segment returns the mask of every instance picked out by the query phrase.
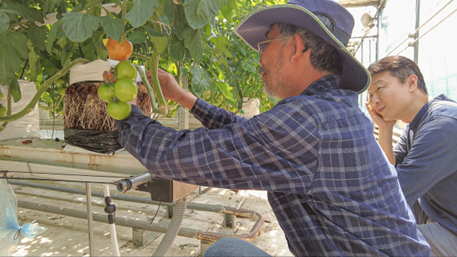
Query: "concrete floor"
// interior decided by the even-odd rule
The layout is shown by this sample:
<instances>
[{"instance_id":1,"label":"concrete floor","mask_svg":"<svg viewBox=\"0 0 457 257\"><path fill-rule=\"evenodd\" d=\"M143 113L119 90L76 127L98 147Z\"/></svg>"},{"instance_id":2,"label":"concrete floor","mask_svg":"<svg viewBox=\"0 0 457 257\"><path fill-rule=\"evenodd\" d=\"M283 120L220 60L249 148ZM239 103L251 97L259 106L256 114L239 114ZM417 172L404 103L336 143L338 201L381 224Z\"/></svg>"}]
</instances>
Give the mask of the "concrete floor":
<instances>
[{"instance_id":1,"label":"concrete floor","mask_svg":"<svg viewBox=\"0 0 457 257\"><path fill-rule=\"evenodd\" d=\"M34 220L41 226L45 227L46 231L32 239L21 236L13 256L89 256L88 224L87 220L57 214L26 209L18 207L18 218L25 216L28 223ZM197 189L187 197L190 202L241 208L255 211L261 214L266 220L259 236L251 242L273 256L291 256L283 232L279 227L276 219L266 198L266 192L258 191L240 191L236 193L232 191L218 188L213 188L201 195ZM22 186L12 185L17 197L21 201L31 202L77 210L86 211L86 195L71 194ZM236 227L232 229L222 227L224 214L187 209L186 214L182 227L226 234L234 234L238 235L246 233L252 228L254 220L236 217ZM163 206L159 208L155 205L113 200L117 208L116 217L167 225L171 222L166 216L166 210ZM163 234L154 232L145 232L143 246L135 245L132 241L132 228L116 225L116 232L121 256L151 256L161 241ZM113 255L108 223L94 221L93 225L94 237L94 256L109 256ZM200 240L178 236L166 256L198 256L200 252ZM104 199L92 196L93 214L106 215ZM64 182L45 182L54 185L84 189L84 184ZM128 190L127 195L150 198L149 193ZM102 192L102 184L92 184L92 191ZM111 195L118 193L115 187L111 186ZM157 211L157 216L153 219Z\"/></svg>"}]
</instances>

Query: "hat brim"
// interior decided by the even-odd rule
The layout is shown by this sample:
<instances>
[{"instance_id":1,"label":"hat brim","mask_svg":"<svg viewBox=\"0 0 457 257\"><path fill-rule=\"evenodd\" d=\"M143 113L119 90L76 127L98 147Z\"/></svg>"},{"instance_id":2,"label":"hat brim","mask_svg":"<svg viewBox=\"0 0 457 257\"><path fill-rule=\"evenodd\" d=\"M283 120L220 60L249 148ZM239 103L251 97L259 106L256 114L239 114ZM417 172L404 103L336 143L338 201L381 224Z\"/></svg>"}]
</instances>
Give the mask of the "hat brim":
<instances>
[{"instance_id":1,"label":"hat brim","mask_svg":"<svg viewBox=\"0 0 457 257\"><path fill-rule=\"evenodd\" d=\"M257 43L265 40L266 34L270 29L271 25L277 23L288 23L308 30L318 35L337 49L341 54L343 61L343 72L340 76L343 88L353 90L362 93L370 85L371 77L368 71L326 27L319 20L315 15L306 9L297 5L289 4L277 5L261 8L251 13L246 17L235 27L234 32L246 43L254 50L258 52Z\"/></svg>"}]
</instances>

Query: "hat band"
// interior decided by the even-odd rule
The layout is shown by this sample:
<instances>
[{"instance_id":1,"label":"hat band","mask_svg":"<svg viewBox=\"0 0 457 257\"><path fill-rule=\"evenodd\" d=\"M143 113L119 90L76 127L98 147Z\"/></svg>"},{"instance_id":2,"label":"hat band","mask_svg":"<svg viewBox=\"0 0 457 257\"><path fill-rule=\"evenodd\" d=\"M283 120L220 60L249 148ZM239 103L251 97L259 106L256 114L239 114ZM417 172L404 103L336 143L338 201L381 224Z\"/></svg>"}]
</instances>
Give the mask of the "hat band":
<instances>
[{"instance_id":1,"label":"hat band","mask_svg":"<svg viewBox=\"0 0 457 257\"><path fill-rule=\"evenodd\" d=\"M333 32L331 33L346 47L347 47L350 37L346 32L342 30L337 27L335 27Z\"/></svg>"}]
</instances>

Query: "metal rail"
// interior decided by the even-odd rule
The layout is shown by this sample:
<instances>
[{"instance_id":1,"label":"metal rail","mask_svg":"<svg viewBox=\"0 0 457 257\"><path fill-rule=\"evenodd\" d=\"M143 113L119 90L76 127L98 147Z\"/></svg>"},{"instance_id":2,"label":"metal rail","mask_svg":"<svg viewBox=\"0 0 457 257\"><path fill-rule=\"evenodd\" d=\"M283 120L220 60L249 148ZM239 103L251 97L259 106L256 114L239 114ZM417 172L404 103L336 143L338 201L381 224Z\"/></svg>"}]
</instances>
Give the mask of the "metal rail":
<instances>
[{"instance_id":1,"label":"metal rail","mask_svg":"<svg viewBox=\"0 0 457 257\"><path fill-rule=\"evenodd\" d=\"M259 235L265 221L262 215L254 211L216 205L210 205L194 203L188 203L187 208L189 209L212 212L221 213L226 215L230 215L257 220L248 233L239 235L228 235L186 228L180 228L178 235L197 239L201 240L214 242L225 237L233 237L249 241L251 241ZM18 201L18 206L24 208L78 218L87 219L87 212L66 208L52 206L36 203L22 201ZM168 227L130 219L116 217L116 224L122 226L154 232L165 233ZM10 180L11 184L38 188L63 192L78 194L85 194L85 190L48 185L19 181ZM146 198L128 196L124 195L113 194L110 198L126 201L158 205L160 203ZM93 214L93 220L99 222L108 222L106 215L97 214ZM91 196L104 197L103 193L99 192L91 192ZM172 208L176 203L162 203L161 204Z\"/></svg>"}]
</instances>

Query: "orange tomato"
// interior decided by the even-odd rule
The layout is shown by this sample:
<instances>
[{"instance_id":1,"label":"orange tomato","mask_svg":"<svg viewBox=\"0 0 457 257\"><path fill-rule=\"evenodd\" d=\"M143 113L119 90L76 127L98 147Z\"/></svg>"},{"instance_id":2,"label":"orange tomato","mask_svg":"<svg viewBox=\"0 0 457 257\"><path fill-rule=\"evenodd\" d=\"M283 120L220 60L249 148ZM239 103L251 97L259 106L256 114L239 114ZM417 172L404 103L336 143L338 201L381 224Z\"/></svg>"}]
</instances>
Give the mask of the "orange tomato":
<instances>
[{"instance_id":1,"label":"orange tomato","mask_svg":"<svg viewBox=\"0 0 457 257\"><path fill-rule=\"evenodd\" d=\"M111 38L110 37L106 45L106 48L108 52L108 57L109 55L110 59L121 61L127 60L131 55L133 51L133 46L131 42L126 39L124 39L119 45L118 41Z\"/></svg>"}]
</instances>

